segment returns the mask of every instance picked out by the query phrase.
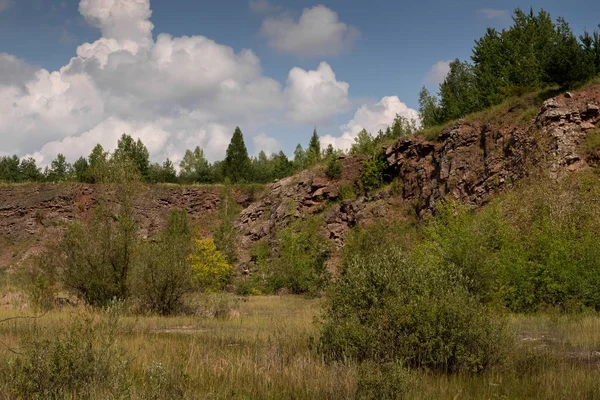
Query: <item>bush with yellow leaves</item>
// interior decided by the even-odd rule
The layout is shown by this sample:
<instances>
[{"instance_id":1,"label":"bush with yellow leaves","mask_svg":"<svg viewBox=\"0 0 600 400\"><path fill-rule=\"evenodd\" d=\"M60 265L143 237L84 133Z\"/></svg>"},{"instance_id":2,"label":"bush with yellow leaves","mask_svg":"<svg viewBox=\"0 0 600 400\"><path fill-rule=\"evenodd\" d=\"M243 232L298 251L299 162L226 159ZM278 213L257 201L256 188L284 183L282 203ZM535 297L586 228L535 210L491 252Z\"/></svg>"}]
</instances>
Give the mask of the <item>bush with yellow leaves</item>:
<instances>
[{"instance_id":1,"label":"bush with yellow leaves","mask_svg":"<svg viewBox=\"0 0 600 400\"><path fill-rule=\"evenodd\" d=\"M199 289L206 291L216 291L221 290L231 281L232 275L232 266L228 263L224 254L217 250L216 246L212 238L206 239L195 239L195 244L192 253L189 257L192 271L192 284Z\"/></svg>"}]
</instances>

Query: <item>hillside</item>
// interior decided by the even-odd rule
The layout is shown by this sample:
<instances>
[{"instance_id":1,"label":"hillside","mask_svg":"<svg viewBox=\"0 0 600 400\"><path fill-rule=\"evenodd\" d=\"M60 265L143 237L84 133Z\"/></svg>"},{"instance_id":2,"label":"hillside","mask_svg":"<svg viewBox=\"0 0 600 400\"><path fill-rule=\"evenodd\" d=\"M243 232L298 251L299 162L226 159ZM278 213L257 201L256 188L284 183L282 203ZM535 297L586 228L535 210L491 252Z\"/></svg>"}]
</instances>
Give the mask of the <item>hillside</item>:
<instances>
[{"instance_id":1,"label":"hillside","mask_svg":"<svg viewBox=\"0 0 600 400\"><path fill-rule=\"evenodd\" d=\"M270 184L260 198L248 205L249 197L238 191L236 195L238 204L245 206L234 223L241 236L241 245L238 250L240 270L248 272L252 269L250 251L253 244L266 238L270 240L294 218L322 214L324 235L339 249L343 246L346 233L355 225L365 225L377 219L408 219L433 210L437 201L447 197L476 206L484 205L497 193L509 188L535 168L577 170L589 168L597 163L598 155L587 143L592 143L600 118L600 84L582 90L550 98L544 102L533 120L517 124L514 117L523 113L523 106L515 106L486 115L484 119L466 118L443 130L436 141L429 141L421 136L405 137L384 149L387 180L397 182L373 193L362 194L354 187L360 175L364 156L342 156L343 171L340 179L332 180L326 177L322 168L315 168ZM50 241L61 235L63 222L89 218L98 200L98 189L92 185L76 184L31 184L0 187L0 233L3 242L0 251L0 266L7 267L17 264L43 249ZM207 186L155 186L145 186L134 207L140 236L149 237L162 225L169 209L179 207L185 209L194 221L206 225L215 220L219 205L219 188Z\"/></svg>"}]
</instances>

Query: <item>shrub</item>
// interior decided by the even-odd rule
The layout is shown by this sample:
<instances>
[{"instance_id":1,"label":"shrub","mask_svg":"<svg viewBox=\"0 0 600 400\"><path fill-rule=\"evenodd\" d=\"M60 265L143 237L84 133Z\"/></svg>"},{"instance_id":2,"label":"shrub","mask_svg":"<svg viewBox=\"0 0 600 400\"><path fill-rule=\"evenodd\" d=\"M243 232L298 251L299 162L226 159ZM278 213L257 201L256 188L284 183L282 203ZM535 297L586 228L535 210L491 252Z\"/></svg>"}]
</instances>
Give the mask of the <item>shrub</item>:
<instances>
[{"instance_id":1,"label":"shrub","mask_svg":"<svg viewBox=\"0 0 600 400\"><path fill-rule=\"evenodd\" d=\"M383 155L378 155L363 162L363 168L359 177L359 182L360 186L366 193L382 186L386 179L385 173L387 166L386 160L384 159Z\"/></svg>"},{"instance_id":2,"label":"shrub","mask_svg":"<svg viewBox=\"0 0 600 400\"><path fill-rule=\"evenodd\" d=\"M303 221L299 220L295 221L287 227L278 232L277 239L279 254L279 258L272 260L272 271L269 278L270 285L273 291L282 288L289 288L293 293L300 294L305 293L316 295L325 287L329 279L325 262L329 255L328 243L320 231L322 221L317 216Z\"/></svg>"},{"instance_id":3,"label":"shrub","mask_svg":"<svg viewBox=\"0 0 600 400\"><path fill-rule=\"evenodd\" d=\"M343 171L343 167L342 162L338 159L337 155L333 155L328 157L325 173L328 178L332 180L338 180L341 176Z\"/></svg>"},{"instance_id":4,"label":"shrub","mask_svg":"<svg viewBox=\"0 0 600 400\"><path fill-rule=\"evenodd\" d=\"M326 358L332 360L354 359L361 361L366 360L376 362L401 362L409 366L447 372L468 371L481 371L501 360L507 348L508 340L503 320L495 316L462 286L443 270L427 263L417 263L396 246L360 255L352 255L345 263L340 279L332 288L324 313L319 349Z\"/></svg>"},{"instance_id":5,"label":"shrub","mask_svg":"<svg viewBox=\"0 0 600 400\"><path fill-rule=\"evenodd\" d=\"M232 274L232 267L227 261L224 255L218 251L212 238L207 239L195 239L195 245L191 255L188 257L191 264L192 282L193 286L206 291L222 290L231 280Z\"/></svg>"},{"instance_id":6,"label":"shrub","mask_svg":"<svg viewBox=\"0 0 600 400\"><path fill-rule=\"evenodd\" d=\"M75 398L129 398L130 380L126 372L128 363L121 350L116 344L115 337L117 325L117 315L113 309L100 321L95 321L90 317L80 317L58 333L40 337L38 333L23 339L21 355L9 365L11 393L15 398L33 399L37 398L50 399Z\"/></svg>"},{"instance_id":7,"label":"shrub","mask_svg":"<svg viewBox=\"0 0 600 400\"><path fill-rule=\"evenodd\" d=\"M136 260L132 273L131 286L132 293L141 301L141 305L146 309L164 315L170 314L180 309L182 297L190 288L191 270L189 260L191 249L191 235L185 210L173 210L168 213L166 229L154 240L143 243L138 248Z\"/></svg>"},{"instance_id":8,"label":"shrub","mask_svg":"<svg viewBox=\"0 0 600 400\"><path fill-rule=\"evenodd\" d=\"M76 222L70 225L59 247L62 272L62 280L66 287L73 291L89 304L96 306L104 306L115 299L125 299L128 295L128 276L132 265L134 249L137 240L135 234L136 228L130 212L123 212L116 216L116 220L103 206L99 206L90 227L86 228L80 223Z\"/></svg>"},{"instance_id":9,"label":"shrub","mask_svg":"<svg viewBox=\"0 0 600 400\"><path fill-rule=\"evenodd\" d=\"M354 199L356 198L356 191L354 185L352 185L345 183L343 183L339 185L339 190L340 198L341 200Z\"/></svg>"},{"instance_id":10,"label":"shrub","mask_svg":"<svg viewBox=\"0 0 600 400\"><path fill-rule=\"evenodd\" d=\"M359 366L359 376L357 384L357 389L356 398L363 400L396 400L409 399L408 395L412 387L416 381L409 371L400 364L396 363L390 363L378 364L370 362L365 362Z\"/></svg>"}]
</instances>

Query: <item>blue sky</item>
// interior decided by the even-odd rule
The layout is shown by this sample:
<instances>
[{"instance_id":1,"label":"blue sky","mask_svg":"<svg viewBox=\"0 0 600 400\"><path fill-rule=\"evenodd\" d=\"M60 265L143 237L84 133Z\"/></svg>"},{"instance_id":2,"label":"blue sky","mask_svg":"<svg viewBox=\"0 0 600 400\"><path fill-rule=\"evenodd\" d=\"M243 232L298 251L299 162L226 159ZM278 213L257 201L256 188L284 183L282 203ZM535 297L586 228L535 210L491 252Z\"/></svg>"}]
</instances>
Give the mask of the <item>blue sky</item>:
<instances>
[{"instance_id":1,"label":"blue sky","mask_svg":"<svg viewBox=\"0 0 600 400\"><path fill-rule=\"evenodd\" d=\"M564 16L578 35L586 28L592 31L600 21L600 2L586 1L503 2L499 1L431 1L411 2L382 0L360 1L293 1L87 0L0 0L0 112L9 116L0 125L0 154L33 155L44 165L60 151L72 158L100 141L108 148L122 129L149 142L153 159L180 158L185 148L201 145L212 160L221 158L233 126L241 125L251 154L261 147L271 151L282 149L290 155L298 141L305 145L314 125L325 141L346 148L359 129L378 129L397 113L413 117L419 91L424 84L435 91L448 60L469 57L474 40L482 35L488 25L501 29L511 25L510 13L516 7L548 10L553 17ZM110 42L110 50L96 46L78 54L77 47L85 43L105 45ZM187 51L185 58L174 58L172 50ZM204 38L201 46L197 40L178 40L182 36ZM159 34L170 34L159 46ZM215 48L219 53L211 63ZM14 70L31 72L15 74Z\"/></svg>"}]
</instances>

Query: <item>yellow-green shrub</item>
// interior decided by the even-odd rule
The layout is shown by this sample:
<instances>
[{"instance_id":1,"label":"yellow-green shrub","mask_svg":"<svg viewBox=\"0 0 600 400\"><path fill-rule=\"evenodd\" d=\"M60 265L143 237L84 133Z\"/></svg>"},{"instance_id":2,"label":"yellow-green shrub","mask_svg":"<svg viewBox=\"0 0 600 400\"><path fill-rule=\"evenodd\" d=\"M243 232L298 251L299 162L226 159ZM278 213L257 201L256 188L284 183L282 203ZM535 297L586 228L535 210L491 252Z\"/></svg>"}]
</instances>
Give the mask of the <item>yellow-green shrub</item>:
<instances>
[{"instance_id":1,"label":"yellow-green shrub","mask_svg":"<svg viewBox=\"0 0 600 400\"><path fill-rule=\"evenodd\" d=\"M192 284L200 289L210 291L223 289L225 285L230 282L232 275L232 266L227 261L224 255L218 251L212 238L206 239L195 239L195 245L192 253L189 257L192 271Z\"/></svg>"}]
</instances>

